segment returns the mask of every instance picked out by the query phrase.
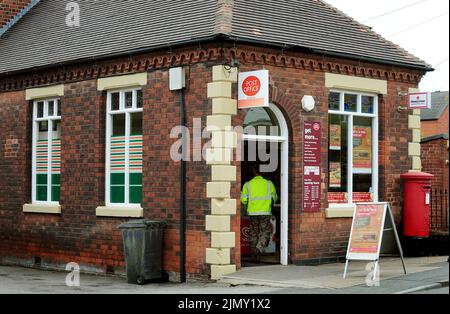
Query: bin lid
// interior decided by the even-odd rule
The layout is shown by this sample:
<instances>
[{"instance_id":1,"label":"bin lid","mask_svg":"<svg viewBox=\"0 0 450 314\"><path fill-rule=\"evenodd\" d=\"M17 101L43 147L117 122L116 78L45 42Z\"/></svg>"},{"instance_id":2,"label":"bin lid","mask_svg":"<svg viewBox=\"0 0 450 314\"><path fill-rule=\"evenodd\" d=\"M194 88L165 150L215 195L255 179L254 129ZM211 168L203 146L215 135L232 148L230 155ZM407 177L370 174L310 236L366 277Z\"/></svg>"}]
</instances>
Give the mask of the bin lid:
<instances>
[{"instance_id":1,"label":"bin lid","mask_svg":"<svg viewBox=\"0 0 450 314\"><path fill-rule=\"evenodd\" d=\"M401 178L404 180L414 180L416 179L423 180L431 179L435 176L433 175L428 173L422 172L411 172L403 174L402 173Z\"/></svg>"},{"instance_id":2,"label":"bin lid","mask_svg":"<svg viewBox=\"0 0 450 314\"><path fill-rule=\"evenodd\" d=\"M130 220L130 221L123 223L117 227L120 229L143 229L158 228L162 228L166 226L166 222L161 221L149 220Z\"/></svg>"}]
</instances>

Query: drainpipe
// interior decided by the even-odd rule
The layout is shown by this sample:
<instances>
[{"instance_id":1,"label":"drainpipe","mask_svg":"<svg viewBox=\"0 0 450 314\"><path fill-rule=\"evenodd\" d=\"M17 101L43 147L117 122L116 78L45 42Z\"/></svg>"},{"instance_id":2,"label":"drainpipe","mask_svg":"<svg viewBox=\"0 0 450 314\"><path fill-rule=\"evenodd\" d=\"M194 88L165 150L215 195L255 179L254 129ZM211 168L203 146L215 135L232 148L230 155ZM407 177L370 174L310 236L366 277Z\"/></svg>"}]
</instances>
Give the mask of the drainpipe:
<instances>
[{"instance_id":1,"label":"drainpipe","mask_svg":"<svg viewBox=\"0 0 450 314\"><path fill-rule=\"evenodd\" d=\"M180 123L182 130L182 149L180 165L179 182L180 189L179 202L179 216L180 258L179 260L180 264L180 283L186 283L186 162L188 154L187 136L190 134L186 131L187 125L185 102L186 75L183 67L169 68L169 89L172 91L179 91L180 99L179 97L180 115Z\"/></svg>"},{"instance_id":2,"label":"drainpipe","mask_svg":"<svg viewBox=\"0 0 450 314\"><path fill-rule=\"evenodd\" d=\"M180 168L180 224L180 283L186 283L186 159L187 153L186 136L189 136L186 133L186 126L187 122L185 104L185 90L181 88L180 93L180 109L182 132L183 132L182 139L182 158Z\"/></svg>"}]
</instances>

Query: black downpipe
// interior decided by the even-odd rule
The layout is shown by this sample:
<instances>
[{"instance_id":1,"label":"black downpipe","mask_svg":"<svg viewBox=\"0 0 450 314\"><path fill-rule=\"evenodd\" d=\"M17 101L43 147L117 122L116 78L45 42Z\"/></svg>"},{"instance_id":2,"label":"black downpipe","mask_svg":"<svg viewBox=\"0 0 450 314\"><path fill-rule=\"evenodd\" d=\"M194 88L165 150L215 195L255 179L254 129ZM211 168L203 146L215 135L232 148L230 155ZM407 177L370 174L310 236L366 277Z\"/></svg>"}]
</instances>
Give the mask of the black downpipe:
<instances>
[{"instance_id":1,"label":"black downpipe","mask_svg":"<svg viewBox=\"0 0 450 314\"><path fill-rule=\"evenodd\" d=\"M186 116L185 99L185 93L184 89L181 89L180 94L180 109L182 132L182 158L180 168L180 224L179 230L180 234L180 282L185 284L186 280L186 156L187 154L186 137L189 134L186 134L186 128L187 120Z\"/></svg>"}]
</instances>

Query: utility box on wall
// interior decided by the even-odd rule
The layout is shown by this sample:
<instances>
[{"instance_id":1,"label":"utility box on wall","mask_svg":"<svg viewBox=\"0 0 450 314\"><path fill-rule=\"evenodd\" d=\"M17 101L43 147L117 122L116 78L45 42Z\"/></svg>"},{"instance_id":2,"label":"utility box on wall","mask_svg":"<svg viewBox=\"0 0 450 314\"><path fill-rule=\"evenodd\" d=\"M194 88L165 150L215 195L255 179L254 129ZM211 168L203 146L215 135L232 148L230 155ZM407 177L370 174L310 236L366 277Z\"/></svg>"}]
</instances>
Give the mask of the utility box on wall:
<instances>
[{"instance_id":1,"label":"utility box on wall","mask_svg":"<svg viewBox=\"0 0 450 314\"><path fill-rule=\"evenodd\" d=\"M173 68L169 69L169 87L171 91L179 90L184 89L186 85L185 72L184 68L180 67L176 67L178 68Z\"/></svg>"}]
</instances>

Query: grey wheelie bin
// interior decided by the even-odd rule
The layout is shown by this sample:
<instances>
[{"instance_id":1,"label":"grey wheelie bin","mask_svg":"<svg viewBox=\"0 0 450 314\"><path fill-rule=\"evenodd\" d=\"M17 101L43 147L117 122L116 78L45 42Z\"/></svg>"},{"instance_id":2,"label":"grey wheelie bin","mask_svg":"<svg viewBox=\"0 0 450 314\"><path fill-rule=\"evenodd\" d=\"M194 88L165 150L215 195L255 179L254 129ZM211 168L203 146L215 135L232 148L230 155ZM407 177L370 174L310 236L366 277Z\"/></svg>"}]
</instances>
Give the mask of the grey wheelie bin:
<instances>
[{"instance_id":1,"label":"grey wheelie bin","mask_svg":"<svg viewBox=\"0 0 450 314\"><path fill-rule=\"evenodd\" d=\"M127 279L129 284L137 284L142 285L151 280L158 280L162 278L162 258L163 232L166 222L147 220L133 220L122 224L118 228L122 230L123 235L124 251L126 265Z\"/></svg>"}]
</instances>

